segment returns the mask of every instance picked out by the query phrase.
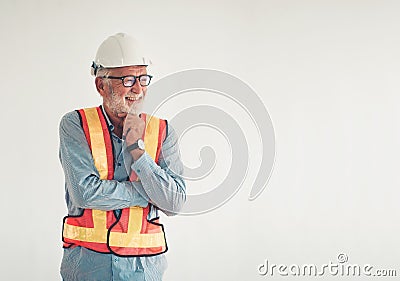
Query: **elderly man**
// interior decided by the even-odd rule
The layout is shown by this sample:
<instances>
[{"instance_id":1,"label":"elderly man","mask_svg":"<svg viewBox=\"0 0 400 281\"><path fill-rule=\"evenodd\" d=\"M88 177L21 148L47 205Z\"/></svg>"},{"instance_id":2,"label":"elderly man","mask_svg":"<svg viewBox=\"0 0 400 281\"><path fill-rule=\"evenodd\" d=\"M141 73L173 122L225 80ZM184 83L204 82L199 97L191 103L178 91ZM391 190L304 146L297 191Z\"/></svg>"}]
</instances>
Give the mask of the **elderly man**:
<instances>
[{"instance_id":1,"label":"elderly man","mask_svg":"<svg viewBox=\"0 0 400 281\"><path fill-rule=\"evenodd\" d=\"M140 112L141 105L146 95L152 76L147 73L147 61L135 39L125 34L120 33L107 38L100 46L92 66L92 74L96 76L95 81L96 88L103 100L102 106L82 109L68 113L62 119L60 125L60 159L65 175L65 195L68 211L63 223L63 233L64 253L61 266L61 275L65 281L74 280L78 281L93 280L161 280L167 265L164 254L167 250L164 228L160 223L158 214L159 210L168 215L176 214L181 208L185 200L185 185L182 177L183 167L180 157L176 134L167 121Z\"/></svg>"}]
</instances>

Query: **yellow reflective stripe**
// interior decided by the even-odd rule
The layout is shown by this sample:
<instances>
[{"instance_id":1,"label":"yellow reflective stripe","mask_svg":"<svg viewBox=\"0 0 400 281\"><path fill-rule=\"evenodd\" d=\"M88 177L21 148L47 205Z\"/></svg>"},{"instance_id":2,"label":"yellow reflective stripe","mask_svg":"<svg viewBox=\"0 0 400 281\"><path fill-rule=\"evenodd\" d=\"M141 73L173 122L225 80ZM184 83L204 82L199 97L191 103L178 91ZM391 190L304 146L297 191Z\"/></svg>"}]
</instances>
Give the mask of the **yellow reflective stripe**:
<instances>
[{"instance_id":1,"label":"yellow reflective stripe","mask_svg":"<svg viewBox=\"0 0 400 281\"><path fill-rule=\"evenodd\" d=\"M106 148L102 126L96 108L86 108L84 110L86 117L88 125L89 132L91 144L92 154L94 161L94 163L99 173L101 179L107 179L108 172Z\"/></svg>"},{"instance_id":2,"label":"yellow reflective stripe","mask_svg":"<svg viewBox=\"0 0 400 281\"><path fill-rule=\"evenodd\" d=\"M142 226L142 220L143 212L143 208L138 206L132 206L134 207L130 207L129 214L129 219L128 226L129 226L127 235L128 234L133 233L140 233Z\"/></svg>"},{"instance_id":3,"label":"yellow reflective stripe","mask_svg":"<svg viewBox=\"0 0 400 281\"><path fill-rule=\"evenodd\" d=\"M154 161L155 161L156 154L157 150L159 134L159 118L150 115L146 115L146 124L144 140L145 146L145 150ZM140 181L140 177L137 177L136 181Z\"/></svg>"},{"instance_id":4,"label":"yellow reflective stripe","mask_svg":"<svg viewBox=\"0 0 400 281\"><path fill-rule=\"evenodd\" d=\"M128 243L126 242L124 237L122 237L121 233L118 233L112 232L112 235L110 235L110 239L109 244L110 247L118 247L141 248L164 247L165 247L165 243L164 236L163 232L151 234L136 234L132 236Z\"/></svg>"},{"instance_id":5,"label":"yellow reflective stripe","mask_svg":"<svg viewBox=\"0 0 400 281\"><path fill-rule=\"evenodd\" d=\"M158 144L159 126L159 118L153 116L147 115L146 122L146 130L144 139L146 152L150 155L153 160L155 160L157 149Z\"/></svg>"},{"instance_id":6,"label":"yellow reflective stripe","mask_svg":"<svg viewBox=\"0 0 400 281\"><path fill-rule=\"evenodd\" d=\"M127 233L115 232L110 232L109 242L109 246L114 247L122 247L141 248L158 247L165 246L164 236L163 232L158 233L144 234L140 233L142 226L142 222L143 208L136 206L130 208L129 219L129 225Z\"/></svg>"},{"instance_id":7,"label":"yellow reflective stripe","mask_svg":"<svg viewBox=\"0 0 400 281\"><path fill-rule=\"evenodd\" d=\"M89 228L71 225L65 223L64 226L63 236L70 239L88 242L105 243L107 239L106 216L106 212L101 210L94 210L93 208L92 212L94 228Z\"/></svg>"}]
</instances>

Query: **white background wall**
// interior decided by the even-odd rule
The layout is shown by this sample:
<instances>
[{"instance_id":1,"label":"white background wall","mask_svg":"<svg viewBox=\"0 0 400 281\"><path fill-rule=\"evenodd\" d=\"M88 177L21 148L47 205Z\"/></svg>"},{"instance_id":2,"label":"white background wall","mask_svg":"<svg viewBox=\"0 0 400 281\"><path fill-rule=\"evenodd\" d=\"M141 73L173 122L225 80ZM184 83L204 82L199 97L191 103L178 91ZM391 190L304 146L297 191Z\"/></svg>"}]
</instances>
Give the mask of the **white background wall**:
<instances>
[{"instance_id":1,"label":"white background wall","mask_svg":"<svg viewBox=\"0 0 400 281\"><path fill-rule=\"evenodd\" d=\"M63 175L58 159L58 124L62 114L80 107L98 105L101 101L95 90L89 68L98 46L107 36L121 31L130 33L146 43L155 64L153 71L156 80L173 72L193 68L212 68L231 73L247 83L258 93L268 109L275 126L277 149L275 168L268 187L256 201L246 200L254 178L246 178L244 188L227 204L213 212L198 216L166 218L170 250L168 254L169 267L164 280L266 280L267 276L258 276L257 267L267 259L272 263L296 264L337 262L336 255L346 253L351 263L363 264L368 263L378 268L400 270L399 184L400 134L399 92L400 60L400 2L383 0L309 1L288 0L280 1L83 1L39 1L1 0L0 5L1 117L3 130L0 148L1 152L1 276L1 280L60 280L58 271L62 253L60 238L62 218L65 214ZM182 144L184 160L197 157L197 151L188 151ZM310 277L274 277L269 280L310 280ZM326 276L321 280L336 280L339 278Z\"/></svg>"}]
</instances>

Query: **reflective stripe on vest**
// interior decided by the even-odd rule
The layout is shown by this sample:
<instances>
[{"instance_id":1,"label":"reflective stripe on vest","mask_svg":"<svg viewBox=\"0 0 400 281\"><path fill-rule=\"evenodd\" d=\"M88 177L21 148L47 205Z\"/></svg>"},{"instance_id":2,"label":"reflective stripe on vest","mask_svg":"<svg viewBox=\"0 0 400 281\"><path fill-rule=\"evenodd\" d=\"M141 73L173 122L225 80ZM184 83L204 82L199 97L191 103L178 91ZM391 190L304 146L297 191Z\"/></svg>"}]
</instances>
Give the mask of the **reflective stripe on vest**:
<instances>
[{"instance_id":1,"label":"reflective stripe on vest","mask_svg":"<svg viewBox=\"0 0 400 281\"><path fill-rule=\"evenodd\" d=\"M146 218L150 210L150 204L145 209L137 206L121 209L120 217L116 218L113 211L106 211L87 209L79 216L65 216L63 227L63 237L64 247L81 246L102 253L112 253L122 256L142 256L157 255L167 251L163 225L158 223L158 218L150 221ZM94 163L102 180L114 178L114 163L112 142L105 118L100 107L78 110L84 132L93 156ZM146 121L146 128L143 137L147 153L157 162L163 141L165 137L166 121L142 113L140 117ZM131 179L138 180L136 174L132 173Z\"/></svg>"}]
</instances>

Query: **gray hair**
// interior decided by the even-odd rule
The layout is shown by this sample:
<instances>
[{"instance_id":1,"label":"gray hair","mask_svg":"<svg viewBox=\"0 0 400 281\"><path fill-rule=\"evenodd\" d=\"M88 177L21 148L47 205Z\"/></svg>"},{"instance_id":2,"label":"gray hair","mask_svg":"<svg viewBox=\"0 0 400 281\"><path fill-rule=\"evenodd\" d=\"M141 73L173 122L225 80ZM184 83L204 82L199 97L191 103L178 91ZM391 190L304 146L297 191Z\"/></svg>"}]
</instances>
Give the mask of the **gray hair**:
<instances>
[{"instance_id":1,"label":"gray hair","mask_svg":"<svg viewBox=\"0 0 400 281\"><path fill-rule=\"evenodd\" d=\"M105 76L107 77L110 73L111 70L107 68L100 68L97 70L96 77L101 77ZM110 79L104 78L105 83L109 86L111 85L110 83Z\"/></svg>"}]
</instances>

